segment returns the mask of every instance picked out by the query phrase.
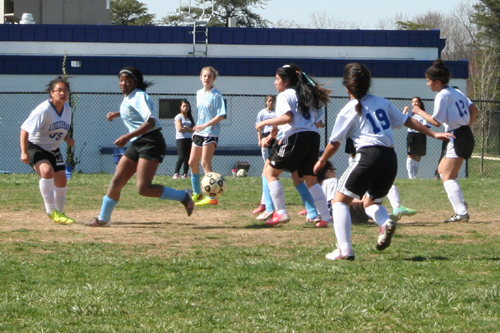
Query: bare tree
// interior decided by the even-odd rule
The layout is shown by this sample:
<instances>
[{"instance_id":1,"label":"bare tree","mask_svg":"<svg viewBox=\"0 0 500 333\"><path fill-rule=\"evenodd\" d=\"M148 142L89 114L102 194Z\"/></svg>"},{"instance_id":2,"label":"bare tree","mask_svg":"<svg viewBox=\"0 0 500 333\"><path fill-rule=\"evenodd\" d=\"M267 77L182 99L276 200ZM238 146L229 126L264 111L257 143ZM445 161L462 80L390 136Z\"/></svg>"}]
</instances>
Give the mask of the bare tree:
<instances>
[{"instance_id":1,"label":"bare tree","mask_svg":"<svg viewBox=\"0 0 500 333\"><path fill-rule=\"evenodd\" d=\"M359 28L359 23L352 21L346 21L339 17L336 17L332 15L330 16L325 13L320 13L317 12L310 14L309 19L310 19L310 23L309 27L315 29L355 29Z\"/></svg>"},{"instance_id":2,"label":"bare tree","mask_svg":"<svg viewBox=\"0 0 500 333\"><path fill-rule=\"evenodd\" d=\"M281 20L278 20L276 24L273 24L273 27L278 28L293 29L291 28L300 29L307 28L292 20L292 21L280 19Z\"/></svg>"}]
</instances>

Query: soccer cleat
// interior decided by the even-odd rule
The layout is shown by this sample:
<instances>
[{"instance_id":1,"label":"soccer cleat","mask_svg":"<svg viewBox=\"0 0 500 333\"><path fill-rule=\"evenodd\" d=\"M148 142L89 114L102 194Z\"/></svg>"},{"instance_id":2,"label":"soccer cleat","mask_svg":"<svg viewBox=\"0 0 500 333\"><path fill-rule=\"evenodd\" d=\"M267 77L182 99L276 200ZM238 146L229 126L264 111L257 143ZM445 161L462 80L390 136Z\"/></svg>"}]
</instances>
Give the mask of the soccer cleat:
<instances>
[{"instance_id":1,"label":"soccer cleat","mask_svg":"<svg viewBox=\"0 0 500 333\"><path fill-rule=\"evenodd\" d=\"M183 174L181 178L183 179L187 179L188 178L187 174Z\"/></svg>"},{"instance_id":2,"label":"soccer cleat","mask_svg":"<svg viewBox=\"0 0 500 333\"><path fill-rule=\"evenodd\" d=\"M457 222L468 222L469 220L469 214L467 213L461 215L455 213L453 216L448 219L444 221L444 223Z\"/></svg>"},{"instance_id":3,"label":"soccer cleat","mask_svg":"<svg viewBox=\"0 0 500 333\"><path fill-rule=\"evenodd\" d=\"M176 172L173 176L173 179L179 179L180 177L181 176L177 173Z\"/></svg>"},{"instance_id":4,"label":"soccer cleat","mask_svg":"<svg viewBox=\"0 0 500 333\"><path fill-rule=\"evenodd\" d=\"M391 213L390 215L389 213L389 218L394 222L398 222L401 218L401 214L397 214Z\"/></svg>"},{"instance_id":5,"label":"soccer cleat","mask_svg":"<svg viewBox=\"0 0 500 333\"><path fill-rule=\"evenodd\" d=\"M75 220L66 216L64 213L61 213L54 209L48 217L54 221L54 223L63 224L70 224L75 222Z\"/></svg>"},{"instance_id":6,"label":"soccer cleat","mask_svg":"<svg viewBox=\"0 0 500 333\"><path fill-rule=\"evenodd\" d=\"M200 200L195 202L195 206L202 206L213 205L217 205L218 203L218 202L217 198L211 198L207 196L203 197L204 198Z\"/></svg>"},{"instance_id":7,"label":"soccer cleat","mask_svg":"<svg viewBox=\"0 0 500 333\"><path fill-rule=\"evenodd\" d=\"M279 213L274 212L271 218L267 219L265 223L267 225L275 225L281 223L285 223L290 221L289 215L286 213L282 215L278 214Z\"/></svg>"},{"instance_id":8,"label":"soccer cleat","mask_svg":"<svg viewBox=\"0 0 500 333\"><path fill-rule=\"evenodd\" d=\"M307 211L308 210L304 209L298 212L299 217L300 216L302 216L307 215Z\"/></svg>"},{"instance_id":9,"label":"soccer cleat","mask_svg":"<svg viewBox=\"0 0 500 333\"><path fill-rule=\"evenodd\" d=\"M346 255L342 255L340 249L338 248L333 251L333 252L326 254L326 259L331 260L351 260L351 261L355 259L355 257L352 251L350 249Z\"/></svg>"},{"instance_id":10,"label":"soccer cleat","mask_svg":"<svg viewBox=\"0 0 500 333\"><path fill-rule=\"evenodd\" d=\"M321 220L315 224L315 227L318 228L322 228L333 227L333 220L331 220L327 221Z\"/></svg>"},{"instance_id":11,"label":"soccer cleat","mask_svg":"<svg viewBox=\"0 0 500 333\"><path fill-rule=\"evenodd\" d=\"M186 210L188 216L192 216L191 215L194 209L194 203L191 197L192 195L192 190L188 189L184 190L186 193L185 197L181 202L184 206Z\"/></svg>"},{"instance_id":12,"label":"soccer cleat","mask_svg":"<svg viewBox=\"0 0 500 333\"><path fill-rule=\"evenodd\" d=\"M377 250L383 250L390 246L391 240L396 228L396 224L390 219L388 219L381 227L377 242L377 247L376 245Z\"/></svg>"},{"instance_id":13,"label":"soccer cleat","mask_svg":"<svg viewBox=\"0 0 500 333\"><path fill-rule=\"evenodd\" d=\"M259 215L256 219L260 221L265 221L271 218L272 218L273 212L269 212L265 211Z\"/></svg>"},{"instance_id":14,"label":"soccer cleat","mask_svg":"<svg viewBox=\"0 0 500 333\"><path fill-rule=\"evenodd\" d=\"M320 215L316 217L311 219L307 218L306 219L305 224L316 224L321 221Z\"/></svg>"},{"instance_id":15,"label":"soccer cleat","mask_svg":"<svg viewBox=\"0 0 500 333\"><path fill-rule=\"evenodd\" d=\"M399 208L393 209L393 213L394 215L407 216L415 215L417 212L417 210L410 209L404 206L400 206Z\"/></svg>"},{"instance_id":16,"label":"soccer cleat","mask_svg":"<svg viewBox=\"0 0 500 333\"><path fill-rule=\"evenodd\" d=\"M111 222L109 221L103 221L98 218L100 217L96 217L93 221L89 222L86 222L82 225L86 226L95 227L109 227L111 226Z\"/></svg>"},{"instance_id":17,"label":"soccer cleat","mask_svg":"<svg viewBox=\"0 0 500 333\"><path fill-rule=\"evenodd\" d=\"M199 194L193 193L191 196L192 201L196 203L196 202L201 200L203 198L202 194Z\"/></svg>"},{"instance_id":18,"label":"soccer cleat","mask_svg":"<svg viewBox=\"0 0 500 333\"><path fill-rule=\"evenodd\" d=\"M265 211L266 207L265 209L265 204L261 203L260 202L259 206L252 211L252 214L259 214Z\"/></svg>"}]
</instances>

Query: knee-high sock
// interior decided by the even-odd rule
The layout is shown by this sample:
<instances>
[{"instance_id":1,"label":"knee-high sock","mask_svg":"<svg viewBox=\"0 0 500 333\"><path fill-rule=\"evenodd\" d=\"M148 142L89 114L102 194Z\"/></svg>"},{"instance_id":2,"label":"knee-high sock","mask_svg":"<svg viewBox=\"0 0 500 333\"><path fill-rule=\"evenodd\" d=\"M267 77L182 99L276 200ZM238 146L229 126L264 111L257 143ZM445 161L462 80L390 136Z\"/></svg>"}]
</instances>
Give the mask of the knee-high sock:
<instances>
[{"instance_id":1,"label":"knee-high sock","mask_svg":"<svg viewBox=\"0 0 500 333\"><path fill-rule=\"evenodd\" d=\"M277 213L281 215L285 214L286 212L286 208L284 194L284 190L279 180L276 180L269 183L268 184L272 200Z\"/></svg>"},{"instance_id":2,"label":"knee-high sock","mask_svg":"<svg viewBox=\"0 0 500 333\"><path fill-rule=\"evenodd\" d=\"M160 199L166 199L171 200L180 201L184 200L186 196L186 192L185 191L177 190L164 186L163 191L160 197Z\"/></svg>"},{"instance_id":3,"label":"knee-high sock","mask_svg":"<svg viewBox=\"0 0 500 333\"><path fill-rule=\"evenodd\" d=\"M407 168L408 174L409 179L411 179L415 178L415 167L414 160L411 158L407 158L406 164Z\"/></svg>"},{"instance_id":4,"label":"knee-high sock","mask_svg":"<svg viewBox=\"0 0 500 333\"><path fill-rule=\"evenodd\" d=\"M414 174L415 178L417 176L420 164L420 162L414 161Z\"/></svg>"},{"instance_id":5,"label":"knee-high sock","mask_svg":"<svg viewBox=\"0 0 500 333\"><path fill-rule=\"evenodd\" d=\"M191 181L193 192L196 194L201 194L201 189L200 176L199 172L198 174L193 174L192 172L191 177Z\"/></svg>"},{"instance_id":6,"label":"knee-high sock","mask_svg":"<svg viewBox=\"0 0 500 333\"><path fill-rule=\"evenodd\" d=\"M329 209L328 208L326 196L321 186L322 185L316 184L309 188L309 190L311 194L314 199L314 202L319 213L324 221L329 221L330 219Z\"/></svg>"},{"instance_id":7,"label":"knee-high sock","mask_svg":"<svg viewBox=\"0 0 500 333\"><path fill-rule=\"evenodd\" d=\"M334 228L335 234L337 241L337 245L341 253L345 255L352 249L351 238L351 218L348 206L341 202L336 202L332 204L332 212L334 223Z\"/></svg>"},{"instance_id":8,"label":"knee-high sock","mask_svg":"<svg viewBox=\"0 0 500 333\"><path fill-rule=\"evenodd\" d=\"M52 179L41 178L39 181L39 187L46 209L47 214L51 214L53 210L57 209L56 208L55 199L55 190L54 181L53 177Z\"/></svg>"},{"instance_id":9,"label":"knee-high sock","mask_svg":"<svg viewBox=\"0 0 500 333\"><path fill-rule=\"evenodd\" d=\"M65 204L67 191L67 186L61 188L55 187L54 190L55 207L59 212L64 213Z\"/></svg>"},{"instance_id":10,"label":"knee-high sock","mask_svg":"<svg viewBox=\"0 0 500 333\"><path fill-rule=\"evenodd\" d=\"M266 212L272 212L274 211L274 207L271 195L267 181L267 179L263 174L262 179L262 185L263 191L264 201L266 208Z\"/></svg>"},{"instance_id":11,"label":"knee-high sock","mask_svg":"<svg viewBox=\"0 0 500 333\"><path fill-rule=\"evenodd\" d=\"M453 207L455 213L462 215L467 213L467 209L466 209L462 192L460 186L456 180L449 180L443 183L445 190L448 196L449 200Z\"/></svg>"},{"instance_id":12,"label":"knee-high sock","mask_svg":"<svg viewBox=\"0 0 500 333\"><path fill-rule=\"evenodd\" d=\"M307 186L303 181L302 183L296 186L296 188L307 211L307 218L312 219L316 218L318 217L318 213L315 206L315 201L312 194L307 187Z\"/></svg>"},{"instance_id":13,"label":"knee-high sock","mask_svg":"<svg viewBox=\"0 0 500 333\"><path fill-rule=\"evenodd\" d=\"M398 190L395 185L392 185L387 195L387 197L389 200L393 211L401 206L401 203L399 194Z\"/></svg>"},{"instance_id":14,"label":"knee-high sock","mask_svg":"<svg viewBox=\"0 0 500 333\"><path fill-rule=\"evenodd\" d=\"M374 204L365 208L365 213L371 218L380 226L381 226L389 219L389 215L387 210L383 205L379 204Z\"/></svg>"},{"instance_id":15,"label":"knee-high sock","mask_svg":"<svg viewBox=\"0 0 500 333\"><path fill-rule=\"evenodd\" d=\"M108 222L109 221L113 210L117 204L119 202L112 199L106 195L106 196L103 197L103 200L100 213L98 219L99 217L99 220Z\"/></svg>"}]
</instances>

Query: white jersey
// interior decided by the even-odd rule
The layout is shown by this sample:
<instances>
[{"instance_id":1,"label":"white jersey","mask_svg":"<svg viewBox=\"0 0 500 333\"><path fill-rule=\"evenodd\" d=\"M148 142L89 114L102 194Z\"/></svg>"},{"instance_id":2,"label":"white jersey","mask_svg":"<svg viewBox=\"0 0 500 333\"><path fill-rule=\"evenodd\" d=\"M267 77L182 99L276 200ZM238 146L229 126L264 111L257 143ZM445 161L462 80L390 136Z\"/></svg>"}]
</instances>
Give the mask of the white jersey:
<instances>
[{"instance_id":1,"label":"white jersey","mask_svg":"<svg viewBox=\"0 0 500 333\"><path fill-rule=\"evenodd\" d=\"M333 177L334 178L324 179L321 185L322 188L327 200L327 202L330 202L334 198L337 186L338 180L337 178Z\"/></svg>"},{"instance_id":2,"label":"white jersey","mask_svg":"<svg viewBox=\"0 0 500 333\"><path fill-rule=\"evenodd\" d=\"M275 110L270 111L266 108L265 108L260 111L259 112L256 119L256 123L269 119L275 118L276 116ZM271 125L266 125L262 128L262 132L261 133L263 134L271 132L273 126Z\"/></svg>"},{"instance_id":3,"label":"white jersey","mask_svg":"<svg viewBox=\"0 0 500 333\"><path fill-rule=\"evenodd\" d=\"M421 116L413 113L411 117L423 125L429 127L430 129L430 126L428 122ZM419 133L419 132L413 129L409 128L408 127L408 132L413 133ZM407 112L411 112L410 110Z\"/></svg>"},{"instance_id":4,"label":"white jersey","mask_svg":"<svg viewBox=\"0 0 500 333\"><path fill-rule=\"evenodd\" d=\"M362 115L359 116L355 108L358 103L356 99L350 100L343 109L339 112L329 140L330 143L337 142L342 143L350 136L353 140L356 151L362 147L379 146L394 147L394 141L392 128L401 128L409 117L398 110L395 106L385 99L380 97L368 94L361 99L362 107Z\"/></svg>"},{"instance_id":5,"label":"white jersey","mask_svg":"<svg viewBox=\"0 0 500 333\"><path fill-rule=\"evenodd\" d=\"M299 109L298 111L298 99L295 89L289 88L283 92L279 93L276 100L276 118L289 112L292 112L293 118L289 124L279 125L278 127L284 138L288 137L298 132L309 131L319 132L315 125L315 111L309 109L309 113L305 117Z\"/></svg>"},{"instance_id":6,"label":"white jersey","mask_svg":"<svg viewBox=\"0 0 500 333\"><path fill-rule=\"evenodd\" d=\"M28 141L39 146L43 149L48 151L52 151L56 150L67 135L71 124L71 109L68 103L65 103L62 111L59 115L51 101L47 100L38 105L24 122L20 128L24 130L29 134Z\"/></svg>"},{"instance_id":7,"label":"white jersey","mask_svg":"<svg viewBox=\"0 0 500 333\"><path fill-rule=\"evenodd\" d=\"M141 90L136 89L127 96L125 96L120 107L120 116L128 129L129 133L137 129L151 118L155 119L156 117L153 103L149 96L145 92ZM134 137L129 141L134 141L139 137ZM157 129L159 127L156 127L151 130Z\"/></svg>"},{"instance_id":8,"label":"white jersey","mask_svg":"<svg viewBox=\"0 0 500 333\"><path fill-rule=\"evenodd\" d=\"M194 125L189 118L185 118L181 112L174 117L174 121L179 120L181 124L181 128L185 126L191 127L195 126ZM178 132L176 127L176 140L182 139L186 139L191 138L192 134L191 132Z\"/></svg>"},{"instance_id":9,"label":"white jersey","mask_svg":"<svg viewBox=\"0 0 500 333\"><path fill-rule=\"evenodd\" d=\"M436 121L444 125L445 132L449 132L465 125L469 125L470 121L469 107L472 103L462 92L450 87L445 87L436 96L434 103L434 112L432 116Z\"/></svg>"},{"instance_id":10,"label":"white jersey","mask_svg":"<svg viewBox=\"0 0 500 333\"><path fill-rule=\"evenodd\" d=\"M197 102L198 116L197 125L201 125L210 121L214 118L218 116L226 116L226 110L224 100L222 94L217 89L213 88L206 93L204 87L197 92ZM195 132L195 134L204 137L218 137L220 133L220 122L216 124L206 128L200 132Z\"/></svg>"}]
</instances>

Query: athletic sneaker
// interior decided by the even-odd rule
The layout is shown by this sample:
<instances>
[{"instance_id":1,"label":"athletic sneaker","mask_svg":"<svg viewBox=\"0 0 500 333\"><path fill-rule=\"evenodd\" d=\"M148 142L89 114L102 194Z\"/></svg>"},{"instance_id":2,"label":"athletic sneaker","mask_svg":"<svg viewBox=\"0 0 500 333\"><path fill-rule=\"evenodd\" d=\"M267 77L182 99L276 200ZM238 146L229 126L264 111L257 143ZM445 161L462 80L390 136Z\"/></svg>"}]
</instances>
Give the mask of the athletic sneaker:
<instances>
[{"instance_id":1,"label":"athletic sneaker","mask_svg":"<svg viewBox=\"0 0 500 333\"><path fill-rule=\"evenodd\" d=\"M308 210L304 209L298 212L299 217L300 216L302 216L307 215L307 211Z\"/></svg>"},{"instance_id":2,"label":"athletic sneaker","mask_svg":"<svg viewBox=\"0 0 500 333\"><path fill-rule=\"evenodd\" d=\"M333 220L331 220L327 221L321 220L315 224L315 227L318 228L322 228L333 227Z\"/></svg>"},{"instance_id":3,"label":"athletic sneaker","mask_svg":"<svg viewBox=\"0 0 500 333\"><path fill-rule=\"evenodd\" d=\"M469 220L469 214L467 213L461 215L455 213L453 216L448 219L444 221L444 223L457 222L468 222Z\"/></svg>"},{"instance_id":4,"label":"athletic sneaker","mask_svg":"<svg viewBox=\"0 0 500 333\"><path fill-rule=\"evenodd\" d=\"M290 221L289 215L286 213L282 215L278 214L279 213L274 212L271 218L265 221L266 225L275 225L281 223L285 223Z\"/></svg>"},{"instance_id":5,"label":"athletic sneaker","mask_svg":"<svg viewBox=\"0 0 500 333\"><path fill-rule=\"evenodd\" d=\"M266 204L260 203L258 207L253 210L252 214L259 214L265 211L266 208L265 205Z\"/></svg>"},{"instance_id":6,"label":"athletic sneaker","mask_svg":"<svg viewBox=\"0 0 500 333\"><path fill-rule=\"evenodd\" d=\"M333 252L326 254L326 259L331 260L351 260L351 261L355 259L355 255L353 254L352 249L345 255L342 255L339 248L338 248L333 251Z\"/></svg>"},{"instance_id":7,"label":"athletic sneaker","mask_svg":"<svg viewBox=\"0 0 500 333\"><path fill-rule=\"evenodd\" d=\"M187 174L183 174L181 178L183 179L187 179L188 178Z\"/></svg>"},{"instance_id":8,"label":"athletic sneaker","mask_svg":"<svg viewBox=\"0 0 500 333\"><path fill-rule=\"evenodd\" d=\"M393 209L393 213L394 215L398 215L398 214L402 216L406 215L407 216L415 215L417 212L417 210L415 210L408 208L404 206L400 206L399 208Z\"/></svg>"},{"instance_id":9,"label":"athletic sneaker","mask_svg":"<svg viewBox=\"0 0 500 333\"><path fill-rule=\"evenodd\" d=\"M176 172L173 176L173 179L179 179L180 177L181 176L177 173Z\"/></svg>"},{"instance_id":10,"label":"athletic sneaker","mask_svg":"<svg viewBox=\"0 0 500 333\"><path fill-rule=\"evenodd\" d=\"M70 224L75 222L75 220L66 216L64 213L61 213L56 210L53 210L51 214L49 214L49 218L53 220L55 222L53 223L64 224Z\"/></svg>"},{"instance_id":11,"label":"athletic sneaker","mask_svg":"<svg viewBox=\"0 0 500 333\"><path fill-rule=\"evenodd\" d=\"M269 212L265 211L259 215L256 219L260 221L265 221L271 218L272 218L273 212Z\"/></svg>"},{"instance_id":12,"label":"athletic sneaker","mask_svg":"<svg viewBox=\"0 0 500 333\"><path fill-rule=\"evenodd\" d=\"M391 213L390 215L389 213L389 218L394 222L398 222L401 218L401 214L397 214Z\"/></svg>"},{"instance_id":13,"label":"athletic sneaker","mask_svg":"<svg viewBox=\"0 0 500 333\"><path fill-rule=\"evenodd\" d=\"M305 224L316 224L321 221L320 215L316 217L311 219L307 218L306 219Z\"/></svg>"},{"instance_id":14,"label":"athletic sneaker","mask_svg":"<svg viewBox=\"0 0 500 333\"><path fill-rule=\"evenodd\" d=\"M391 240L396 228L396 224L390 219L388 219L381 227L379 237L378 235L377 247L376 245L377 250L383 250L390 246Z\"/></svg>"},{"instance_id":15,"label":"athletic sneaker","mask_svg":"<svg viewBox=\"0 0 500 333\"><path fill-rule=\"evenodd\" d=\"M193 193L191 196L192 201L196 203L196 202L201 200L203 198L202 194L199 194Z\"/></svg>"},{"instance_id":16,"label":"athletic sneaker","mask_svg":"<svg viewBox=\"0 0 500 333\"><path fill-rule=\"evenodd\" d=\"M184 190L186 193L185 197L181 202L184 206L186 210L188 216L192 216L191 215L194 209L194 203L191 197L192 195L192 190L188 189Z\"/></svg>"},{"instance_id":17,"label":"athletic sneaker","mask_svg":"<svg viewBox=\"0 0 500 333\"><path fill-rule=\"evenodd\" d=\"M207 196L205 196L200 200L195 202L195 206L202 206L213 205L217 205L218 203L218 202L217 198L211 198Z\"/></svg>"},{"instance_id":18,"label":"athletic sneaker","mask_svg":"<svg viewBox=\"0 0 500 333\"><path fill-rule=\"evenodd\" d=\"M95 221L88 222L86 222L82 225L86 226L95 227L109 227L111 226L111 222L109 221L103 221L98 218L100 217L97 217L93 220Z\"/></svg>"}]
</instances>

